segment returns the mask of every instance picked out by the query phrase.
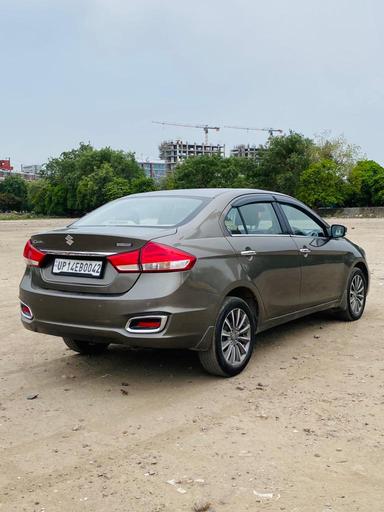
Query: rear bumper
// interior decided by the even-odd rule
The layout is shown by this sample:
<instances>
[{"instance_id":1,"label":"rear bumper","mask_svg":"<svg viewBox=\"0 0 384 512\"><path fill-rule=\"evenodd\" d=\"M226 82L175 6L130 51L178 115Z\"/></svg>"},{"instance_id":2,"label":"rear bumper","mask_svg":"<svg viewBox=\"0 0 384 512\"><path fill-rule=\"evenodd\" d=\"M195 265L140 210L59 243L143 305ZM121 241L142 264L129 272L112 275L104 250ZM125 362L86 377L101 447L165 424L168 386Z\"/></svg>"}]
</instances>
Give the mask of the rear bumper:
<instances>
[{"instance_id":1,"label":"rear bumper","mask_svg":"<svg viewBox=\"0 0 384 512\"><path fill-rule=\"evenodd\" d=\"M187 273L179 273L156 275L142 275L131 290L121 295L108 295L80 294L37 288L33 284L30 275L27 271L20 285L20 300L31 308L33 315L31 320L21 317L24 327L32 331L62 337L70 337L98 342L106 341L138 347L161 348L186 348L198 350L208 349L212 337L214 324L220 304L218 296L196 287ZM144 314L165 314L168 318L165 327L160 333L130 333L125 328L129 318Z\"/></svg>"}]
</instances>

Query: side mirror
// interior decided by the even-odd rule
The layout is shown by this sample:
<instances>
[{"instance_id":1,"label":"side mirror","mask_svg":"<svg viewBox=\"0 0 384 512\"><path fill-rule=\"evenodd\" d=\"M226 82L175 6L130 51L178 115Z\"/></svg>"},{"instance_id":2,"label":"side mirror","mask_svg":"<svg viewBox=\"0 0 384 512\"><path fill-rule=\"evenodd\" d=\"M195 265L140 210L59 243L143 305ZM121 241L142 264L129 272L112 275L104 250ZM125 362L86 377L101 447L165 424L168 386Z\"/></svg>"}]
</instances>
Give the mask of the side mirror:
<instances>
[{"instance_id":1,"label":"side mirror","mask_svg":"<svg viewBox=\"0 0 384 512\"><path fill-rule=\"evenodd\" d=\"M331 226L331 237L334 238L340 238L345 236L347 232L347 228L345 226L337 224L335 224Z\"/></svg>"}]
</instances>

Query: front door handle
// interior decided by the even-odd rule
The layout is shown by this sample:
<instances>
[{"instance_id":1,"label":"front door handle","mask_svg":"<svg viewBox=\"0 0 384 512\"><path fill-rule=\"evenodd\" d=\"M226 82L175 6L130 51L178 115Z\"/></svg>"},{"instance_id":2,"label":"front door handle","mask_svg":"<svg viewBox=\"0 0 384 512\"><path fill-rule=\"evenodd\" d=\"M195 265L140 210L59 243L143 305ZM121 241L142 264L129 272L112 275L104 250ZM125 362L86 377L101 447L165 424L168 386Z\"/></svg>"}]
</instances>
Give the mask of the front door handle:
<instances>
[{"instance_id":1,"label":"front door handle","mask_svg":"<svg viewBox=\"0 0 384 512\"><path fill-rule=\"evenodd\" d=\"M302 248L301 247L300 252L304 255L302 256L307 257L310 252L311 254L311 250L306 247Z\"/></svg>"},{"instance_id":2,"label":"front door handle","mask_svg":"<svg viewBox=\"0 0 384 512\"><path fill-rule=\"evenodd\" d=\"M240 254L243 256L253 256L257 254L257 252L253 250L245 250L240 252Z\"/></svg>"}]
</instances>

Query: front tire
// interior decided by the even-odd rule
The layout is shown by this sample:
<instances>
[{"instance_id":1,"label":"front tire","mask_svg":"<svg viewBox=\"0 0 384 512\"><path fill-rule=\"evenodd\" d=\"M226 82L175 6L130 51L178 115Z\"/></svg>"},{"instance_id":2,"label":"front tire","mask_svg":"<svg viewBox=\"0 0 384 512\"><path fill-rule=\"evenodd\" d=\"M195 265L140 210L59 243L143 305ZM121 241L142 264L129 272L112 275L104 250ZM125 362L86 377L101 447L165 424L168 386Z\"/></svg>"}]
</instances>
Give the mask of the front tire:
<instances>
[{"instance_id":1,"label":"front tire","mask_svg":"<svg viewBox=\"0 0 384 512\"><path fill-rule=\"evenodd\" d=\"M72 338L64 337L63 340L67 347L76 352L82 354L93 355L97 355L102 353L106 351L110 343L94 343L80 340L76 340Z\"/></svg>"},{"instance_id":2,"label":"front tire","mask_svg":"<svg viewBox=\"0 0 384 512\"><path fill-rule=\"evenodd\" d=\"M355 321L361 318L365 309L367 290L367 284L365 275L360 268L354 268L349 278L346 293L347 293L346 302L346 308L338 311L337 316L341 319L347 321Z\"/></svg>"},{"instance_id":3,"label":"front tire","mask_svg":"<svg viewBox=\"0 0 384 512\"><path fill-rule=\"evenodd\" d=\"M256 332L256 325L255 316L246 302L240 298L232 297L227 297L218 315L213 338L211 346L208 351L199 352L199 358L202 365L207 372L213 375L228 377L232 377L242 372L247 365L251 357L254 345Z\"/></svg>"}]
</instances>

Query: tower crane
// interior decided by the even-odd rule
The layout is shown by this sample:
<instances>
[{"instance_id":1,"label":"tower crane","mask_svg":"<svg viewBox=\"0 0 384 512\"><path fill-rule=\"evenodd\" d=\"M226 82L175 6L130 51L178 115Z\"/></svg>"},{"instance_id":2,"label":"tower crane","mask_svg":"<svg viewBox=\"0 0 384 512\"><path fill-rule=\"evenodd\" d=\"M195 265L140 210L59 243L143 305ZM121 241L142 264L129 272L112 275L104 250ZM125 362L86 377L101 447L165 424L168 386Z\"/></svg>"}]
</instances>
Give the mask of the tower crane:
<instances>
[{"instance_id":1,"label":"tower crane","mask_svg":"<svg viewBox=\"0 0 384 512\"><path fill-rule=\"evenodd\" d=\"M274 132L279 133L283 133L283 129L265 128L246 127L232 126L224 126L224 128L236 129L240 130L253 131L267 131L272 138L274 133Z\"/></svg>"},{"instance_id":2,"label":"tower crane","mask_svg":"<svg viewBox=\"0 0 384 512\"><path fill-rule=\"evenodd\" d=\"M213 130L218 131L220 130L220 127L216 126L210 126L206 124L200 124L192 125L194 124L174 123L169 122L151 121L155 124L157 124L175 126L193 128L198 128L203 129L205 136L205 143L207 146L208 142L208 134L209 130Z\"/></svg>"}]
</instances>

